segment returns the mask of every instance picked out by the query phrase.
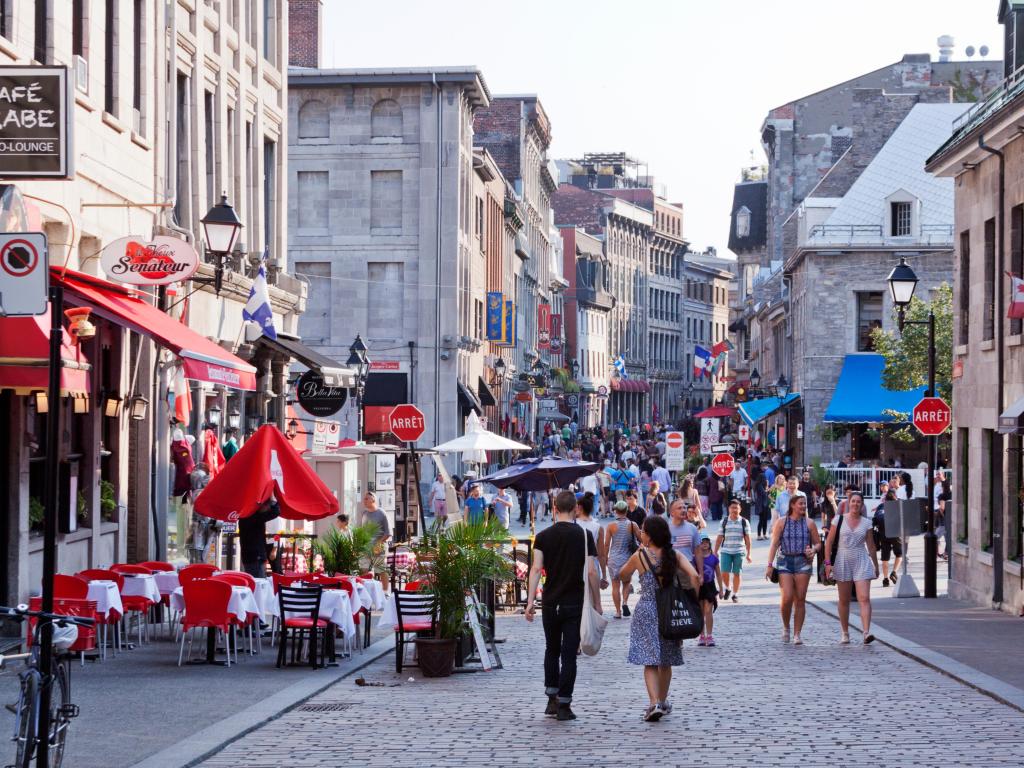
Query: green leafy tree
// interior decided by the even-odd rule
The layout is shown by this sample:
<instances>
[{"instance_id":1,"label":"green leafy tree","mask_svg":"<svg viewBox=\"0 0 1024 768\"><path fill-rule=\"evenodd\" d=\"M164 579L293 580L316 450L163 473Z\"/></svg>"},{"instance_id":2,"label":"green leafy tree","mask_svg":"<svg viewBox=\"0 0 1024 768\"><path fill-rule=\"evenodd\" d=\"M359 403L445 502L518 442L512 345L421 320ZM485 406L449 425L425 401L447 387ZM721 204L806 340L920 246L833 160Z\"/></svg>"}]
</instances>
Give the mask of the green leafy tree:
<instances>
[{"instance_id":1,"label":"green leafy tree","mask_svg":"<svg viewBox=\"0 0 1024 768\"><path fill-rule=\"evenodd\" d=\"M953 351L953 297L951 285L943 283L933 291L931 301L925 301L917 297L913 298L906 311L906 324L902 334L896 331L873 330L872 337L875 350L885 358L883 384L891 390L908 390L927 384L929 363L927 320L930 309L935 314L936 382L938 395L951 402L951 386Z\"/></svg>"}]
</instances>

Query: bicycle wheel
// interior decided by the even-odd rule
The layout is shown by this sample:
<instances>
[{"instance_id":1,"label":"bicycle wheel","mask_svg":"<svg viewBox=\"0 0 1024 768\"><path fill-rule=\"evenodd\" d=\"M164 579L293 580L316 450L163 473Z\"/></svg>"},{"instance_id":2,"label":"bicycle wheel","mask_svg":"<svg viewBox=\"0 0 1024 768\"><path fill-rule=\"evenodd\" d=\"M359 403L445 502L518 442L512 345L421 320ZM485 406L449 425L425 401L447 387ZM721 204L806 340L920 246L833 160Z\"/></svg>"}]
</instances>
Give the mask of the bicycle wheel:
<instances>
[{"instance_id":1,"label":"bicycle wheel","mask_svg":"<svg viewBox=\"0 0 1024 768\"><path fill-rule=\"evenodd\" d=\"M63 661L55 661L52 683L50 711L49 764L51 768L61 768L66 738L70 723L69 711L70 699L70 683L68 673L67 663Z\"/></svg>"},{"instance_id":2,"label":"bicycle wheel","mask_svg":"<svg viewBox=\"0 0 1024 768\"><path fill-rule=\"evenodd\" d=\"M25 672L20 676L21 688L16 713L15 738L17 746L16 768L30 768L35 754L39 684L39 673L33 669Z\"/></svg>"}]
</instances>

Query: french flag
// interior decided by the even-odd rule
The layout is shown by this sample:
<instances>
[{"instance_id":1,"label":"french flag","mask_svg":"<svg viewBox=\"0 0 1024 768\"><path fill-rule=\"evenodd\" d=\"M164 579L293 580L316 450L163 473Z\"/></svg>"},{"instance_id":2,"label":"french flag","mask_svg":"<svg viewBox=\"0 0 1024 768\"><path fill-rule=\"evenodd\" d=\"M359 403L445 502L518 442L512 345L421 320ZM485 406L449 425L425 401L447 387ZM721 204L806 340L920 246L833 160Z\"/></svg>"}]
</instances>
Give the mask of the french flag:
<instances>
[{"instance_id":1,"label":"french flag","mask_svg":"<svg viewBox=\"0 0 1024 768\"><path fill-rule=\"evenodd\" d=\"M699 379L702 378L709 369L711 365L712 355L711 351L696 344L694 354L694 376Z\"/></svg>"},{"instance_id":2,"label":"french flag","mask_svg":"<svg viewBox=\"0 0 1024 768\"><path fill-rule=\"evenodd\" d=\"M1011 319L1020 319L1024 318L1024 279L1011 274L1011 294L1007 317Z\"/></svg>"}]
</instances>

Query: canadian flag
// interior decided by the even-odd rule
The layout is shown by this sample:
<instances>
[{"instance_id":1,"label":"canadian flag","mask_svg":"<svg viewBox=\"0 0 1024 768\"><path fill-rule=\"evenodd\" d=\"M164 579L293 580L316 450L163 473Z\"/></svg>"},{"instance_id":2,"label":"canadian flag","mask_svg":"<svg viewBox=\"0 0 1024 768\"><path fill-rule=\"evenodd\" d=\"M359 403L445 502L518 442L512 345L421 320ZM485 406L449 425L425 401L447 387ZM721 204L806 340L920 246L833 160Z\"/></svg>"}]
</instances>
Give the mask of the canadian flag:
<instances>
[{"instance_id":1,"label":"canadian flag","mask_svg":"<svg viewBox=\"0 0 1024 768\"><path fill-rule=\"evenodd\" d=\"M1007 317L1011 319L1024 319L1024 279L1011 274L1011 294Z\"/></svg>"}]
</instances>

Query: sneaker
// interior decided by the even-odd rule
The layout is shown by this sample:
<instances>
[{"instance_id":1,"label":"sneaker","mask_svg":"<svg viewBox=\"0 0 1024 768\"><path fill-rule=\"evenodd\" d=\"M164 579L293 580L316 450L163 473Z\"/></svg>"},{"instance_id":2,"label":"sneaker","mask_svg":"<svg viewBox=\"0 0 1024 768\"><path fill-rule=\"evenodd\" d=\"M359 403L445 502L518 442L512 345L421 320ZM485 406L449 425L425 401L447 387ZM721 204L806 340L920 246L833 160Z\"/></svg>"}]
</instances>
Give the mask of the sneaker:
<instances>
[{"instance_id":1,"label":"sneaker","mask_svg":"<svg viewBox=\"0 0 1024 768\"><path fill-rule=\"evenodd\" d=\"M890 581L888 577L884 578L883 577L882 586L886 587L890 586Z\"/></svg>"},{"instance_id":2,"label":"sneaker","mask_svg":"<svg viewBox=\"0 0 1024 768\"><path fill-rule=\"evenodd\" d=\"M875 639L874 635L870 633L865 633L863 637L863 643L866 645L871 644Z\"/></svg>"},{"instance_id":3,"label":"sneaker","mask_svg":"<svg viewBox=\"0 0 1024 768\"><path fill-rule=\"evenodd\" d=\"M891 575L890 579L892 584L895 585L897 582L897 575L894 571Z\"/></svg>"},{"instance_id":4,"label":"sneaker","mask_svg":"<svg viewBox=\"0 0 1024 768\"><path fill-rule=\"evenodd\" d=\"M850 641L848 633L844 632L841 635L840 644L846 645L850 644Z\"/></svg>"},{"instance_id":5,"label":"sneaker","mask_svg":"<svg viewBox=\"0 0 1024 768\"><path fill-rule=\"evenodd\" d=\"M782 633L782 642L788 644L790 641L790 632L789 628L785 628Z\"/></svg>"},{"instance_id":6,"label":"sneaker","mask_svg":"<svg viewBox=\"0 0 1024 768\"><path fill-rule=\"evenodd\" d=\"M737 603L739 602L739 598L738 594L733 594L732 597L732 601L733 603Z\"/></svg>"},{"instance_id":7,"label":"sneaker","mask_svg":"<svg viewBox=\"0 0 1024 768\"><path fill-rule=\"evenodd\" d=\"M661 704L659 703L650 707L645 711L644 720L648 722L655 722L659 720L664 716L665 712Z\"/></svg>"},{"instance_id":8,"label":"sneaker","mask_svg":"<svg viewBox=\"0 0 1024 768\"><path fill-rule=\"evenodd\" d=\"M622 609L622 615L625 617L629 617L631 616L631 612L628 605L624 603Z\"/></svg>"},{"instance_id":9,"label":"sneaker","mask_svg":"<svg viewBox=\"0 0 1024 768\"><path fill-rule=\"evenodd\" d=\"M556 717L557 721L568 721L577 719L577 716L573 712L569 704L558 704Z\"/></svg>"},{"instance_id":10,"label":"sneaker","mask_svg":"<svg viewBox=\"0 0 1024 768\"><path fill-rule=\"evenodd\" d=\"M793 639L793 645L803 645L803 642L800 635L798 634L794 634Z\"/></svg>"},{"instance_id":11,"label":"sneaker","mask_svg":"<svg viewBox=\"0 0 1024 768\"><path fill-rule=\"evenodd\" d=\"M731 594L731 590L727 589L726 589L723 596L723 600L728 600Z\"/></svg>"},{"instance_id":12,"label":"sneaker","mask_svg":"<svg viewBox=\"0 0 1024 768\"><path fill-rule=\"evenodd\" d=\"M704 635L700 635L697 645L701 647L703 647L707 645L706 639Z\"/></svg>"},{"instance_id":13,"label":"sneaker","mask_svg":"<svg viewBox=\"0 0 1024 768\"><path fill-rule=\"evenodd\" d=\"M673 709L672 704L666 701L661 703L661 706L665 716L670 715Z\"/></svg>"},{"instance_id":14,"label":"sneaker","mask_svg":"<svg viewBox=\"0 0 1024 768\"><path fill-rule=\"evenodd\" d=\"M705 643L707 647L714 647L716 644L714 639L712 635L708 635L706 639L706 643Z\"/></svg>"},{"instance_id":15,"label":"sneaker","mask_svg":"<svg viewBox=\"0 0 1024 768\"><path fill-rule=\"evenodd\" d=\"M544 712L545 716L552 716L556 715L558 711L558 707L557 696L551 694L548 698L548 702Z\"/></svg>"}]
</instances>

